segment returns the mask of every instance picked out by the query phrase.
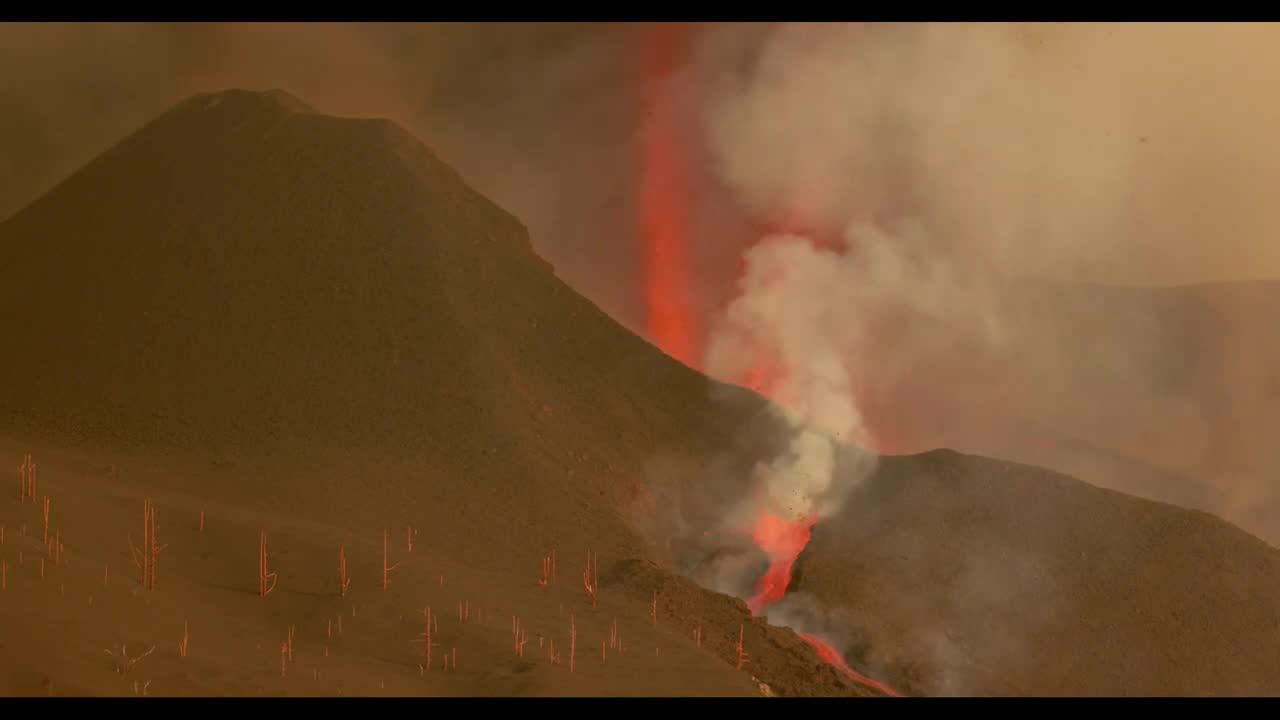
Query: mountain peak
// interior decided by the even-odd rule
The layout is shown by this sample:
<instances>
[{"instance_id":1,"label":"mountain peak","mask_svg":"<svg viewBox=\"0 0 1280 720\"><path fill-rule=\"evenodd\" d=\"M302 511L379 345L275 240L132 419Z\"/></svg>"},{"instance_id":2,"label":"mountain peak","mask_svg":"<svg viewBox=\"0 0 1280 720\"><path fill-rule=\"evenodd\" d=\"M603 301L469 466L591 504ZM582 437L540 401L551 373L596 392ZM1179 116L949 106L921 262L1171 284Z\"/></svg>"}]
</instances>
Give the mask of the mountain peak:
<instances>
[{"instance_id":1,"label":"mountain peak","mask_svg":"<svg viewBox=\"0 0 1280 720\"><path fill-rule=\"evenodd\" d=\"M199 93L178 104L177 108L192 108L202 110L210 110L220 107L242 109L276 109L295 113L313 115L318 114L315 109L295 96L281 89L271 89L263 91L254 91L234 88L216 92Z\"/></svg>"},{"instance_id":2,"label":"mountain peak","mask_svg":"<svg viewBox=\"0 0 1280 720\"><path fill-rule=\"evenodd\" d=\"M302 438L440 438L461 421L480 427L515 394L534 407L570 388L586 417L619 372L660 370L700 383L564 285L534 252L520 222L477 192L417 138L388 120L338 118L317 113L286 92L233 90L190 97L134 133L0 226L0 262L15 279L0 285L0 332L39 340L0 360L0 370L24 379L25 391L7 393L0 407L27 418L103 432L199 439L227 434L262 439L276 433ZM587 379L567 357L599 372ZM523 414L525 407L509 407L498 416Z\"/></svg>"}]
</instances>

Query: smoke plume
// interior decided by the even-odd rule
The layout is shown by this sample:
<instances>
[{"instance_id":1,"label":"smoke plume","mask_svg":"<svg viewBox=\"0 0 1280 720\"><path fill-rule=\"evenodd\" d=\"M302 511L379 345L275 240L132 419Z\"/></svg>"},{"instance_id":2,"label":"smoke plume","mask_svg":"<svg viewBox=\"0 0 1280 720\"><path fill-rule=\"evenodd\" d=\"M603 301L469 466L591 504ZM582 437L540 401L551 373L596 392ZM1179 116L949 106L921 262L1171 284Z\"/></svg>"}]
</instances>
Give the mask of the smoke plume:
<instances>
[{"instance_id":1,"label":"smoke plume","mask_svg":"<svg viewBox=\"0 0 1280 720\"><path fill-rule=\"evenodd\" d=\"M1100 485L1215 512L1274 542L1280 535L1275 453L1258 431L1275 420L1259 398L1271 397L1280 338L1262 317L1277 295L1277 286L1136 293L1075 282L1153 286L1280 276L1280 255L1271 239L1280 228L1280 212L1263 196L1280 169L1280 145L1274 137L1280 97L1262 90L1280 65L1275 24L946 24L793 24L760 29L715 28L705 38L696 71L708 93L702 117L716 175L727 196L753 216L795 218L830 235L853 226L880 240L846 246L851 256L825 302L841 317L840 357L852 375L855 401L879 447L898 453L948 446L1054 467Z\"/></svg>"},{"instance_id":2,"label":"smoke plume","mask_svg":"<svg viewBox=\"0 0 1280 720\"><path fill-rule=\"evenodd\" d=\"M1280 269L1270 238L1280 218L1259 194L1280 165L1270 127L1280 102L1268 97L1244 112L1280 56L1261 42L1275 30L1240 26L958 25L794 25L750 33L719 27L705 37L696 70L708 94L702 117L715 173L727 196L753 217L798 222L816 234L765 236L744 253L745 273L710 336L705 370L720 379L741 381L762 365L790 429L789 450L756 469L768 515L819 520L830 516L875 467L872 453L858 470L835 474L832 439L872 450L907 452L945 445L1072 469L1104 453L1056 454L1018 436L1021 418L1036 418L1058 438L1075 438L1155 466L1136 477L1120 459L1085 480L1164 500L1193 496L1164 470L1190 472L1218 488L1203 504L1242 523L1242 492L1258 506L1274 499L1274 482L1248 482L1276 468L1267 447L1249 447L1222 423L1237 400L1222 397L1270 376L1247 361L1227 360L1232 331L1204 327L1182 306L1050 283L1037 287L1024 279L1115 281L1143 285L1244 277ZM793 613L773 612L800 631L832 634L821 612ZM756 543L773 558L798 549L765 532ZM1263 536L1280 528L1256 517L1247 527ZM747 515L761 500L746 497L733 516ZM1257 168L1244 166L1247 148L1260 149ZM1263 412L1250 402L1251 424L1265 424ZM1229 248L1209 254L1207 236ZM961 613L975 601L956 598ZM1188 363L1192 353L1216 360Z\"/></svg>"}]
</instances>

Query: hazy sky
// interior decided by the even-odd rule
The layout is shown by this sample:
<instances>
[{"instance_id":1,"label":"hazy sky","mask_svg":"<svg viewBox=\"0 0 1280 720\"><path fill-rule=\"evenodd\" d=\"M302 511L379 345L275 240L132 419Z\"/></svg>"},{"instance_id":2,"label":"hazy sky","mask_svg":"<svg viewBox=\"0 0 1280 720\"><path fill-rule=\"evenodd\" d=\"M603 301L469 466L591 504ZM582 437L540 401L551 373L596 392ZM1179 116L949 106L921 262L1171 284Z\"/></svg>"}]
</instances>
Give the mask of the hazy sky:
<instances>
[{"instance_id":1,"label":"hazy sky","mask_svg":"<svg viewBox=\"0 0 1280 720\"><path fill-rule=\"evenodd\" d=\"M820 213L887 204L927 219L937 242L1013 271L1139 283L1172 283L1244 277L1280 277L1280 206L1268 194L1280 177L1280 101L1273 78L1280 76L1280 29L1275 25L939 25L779 28L737 25L698 27L689 65L670 79L673 96L709 154L688 157L697 180L728 189L712 197L751 208L802 186ZM646 129L639 98L641 26L570 25L88 24L0 25L0 214L7 214L188 93L230 87L287 89L326 113L390 117L413 129L474 184L527 222L536 245L568 280L633 327L640 313L635 208L638 136ZM712 220L700 225L695 260L715 275L748 241ZM722 206L705 209L708 218L738 213Z\"/></svg>"}]
</instances>

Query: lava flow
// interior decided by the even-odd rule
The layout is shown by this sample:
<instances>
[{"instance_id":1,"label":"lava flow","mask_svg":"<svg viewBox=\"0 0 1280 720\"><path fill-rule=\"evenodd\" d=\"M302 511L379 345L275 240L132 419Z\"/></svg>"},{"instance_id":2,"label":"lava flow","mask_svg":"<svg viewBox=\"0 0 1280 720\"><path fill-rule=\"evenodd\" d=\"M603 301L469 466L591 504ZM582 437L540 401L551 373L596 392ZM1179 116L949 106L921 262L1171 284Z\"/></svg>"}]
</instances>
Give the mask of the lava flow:
<instances>
[{"instance_id":1,"label":"lava flow","mask_svg":"<svg viewBox=\"0 0 1280 720\"><path fill-rule=\"evenodd\" d=\"M817 636L802 632L797 632L799 637L813 647L821 659L843 673L851 680L861 685L875 689L888 696L895 697L902 697L902 695L887 685L863 675L850 667L838 650L828 643Z\"/></svg>"},{"instance_id":2,"label":"lava flow","mask_svg":"<svg viewBox=\"0 0 1280 720\"><path fill-rule=\"evenodd\" d=\"M771 605L783 599L791 581L794 564L810 540L816 520L803 517L792 520L762 509L760 518L751 529L751 536L756 545L768 556L770 564L757 583L755 595L747 601L753 615L759 616ZM888 696L901 697L900 693L885 684L863 675L852 668L833 645L813 634L797 631L797 635L814 649L821 660L841 672L853 682L876 690Z\"/></svg>"},{"instance_id":3,"label":"lava flow","mask_svg":"<svg viewBox=\"0 0 1280 720\"><path fill-rule=\"evenodd\" d=\"M766 553L771 564L757 583L755 595L747 602L754 615L759 615L769 606L783 598L790 583L794 564L803 548L808 544L815 521L805 518L789 520L765 510L750 532L757 547Z\"/></svg>"}]
</instances>

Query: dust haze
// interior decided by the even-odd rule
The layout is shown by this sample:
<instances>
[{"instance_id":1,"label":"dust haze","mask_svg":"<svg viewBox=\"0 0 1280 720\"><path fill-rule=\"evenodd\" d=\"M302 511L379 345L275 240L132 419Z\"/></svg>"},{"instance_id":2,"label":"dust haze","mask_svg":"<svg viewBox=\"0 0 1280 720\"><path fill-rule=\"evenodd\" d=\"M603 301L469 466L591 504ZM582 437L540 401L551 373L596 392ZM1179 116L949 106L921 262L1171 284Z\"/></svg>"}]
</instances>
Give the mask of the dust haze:
<instances>
[{"instance_id":1,"label":"dust haze","mask_svg":"<svg viewBox=\"0 0 1280 720\"><path fill-rule=\"evenodd\" d=\"M1271 24L1094 24L744 25L695 26L695 53L672 80L707 149L695 257L709 279L696 313L713 317L735 298L731 266L756 239L722 218L795 211L839 234L880 233L894 272L869 275L866 265L848 264L848 282L875 296L845 303L859 346L845 361L858 385L858 405L906 450L937 446L973 448L1080 472L1087 481L1212 510L1275 542L1273 474L1280 466L1265 435L1280 337L1254 332L1268 326L1253 300L1212 297L1197 304L1140 301L1107 312L1084 281L1141 287L1280 277L1279 211L1266 193L1280 174L1280 101L1269 88L1280 65L1280 28ZM191 93L228 87L285 88L329 114L388 117L415 131L479 189L527 223L537 248L567 281L633 330L645 328L635 216L636 142L645 130L638 90L635 25L495 24L463 25L328 25L10 24L0 27L0 215L8 215L149 118ZM1156 479L1137 480L1124 465L1066 451L1063 436L1153 466ZM1034 418L1054 438L1055 450L1011 442L1009 427L1019 418ZM982 410L993 419L959 423L933 404Z\"/></svg>"},{"instance_id":2,"label":"dust haze","mask_svg":"<svg viewBox=\"0 0 1280 720\"><path fill-rule=\"evenodd\" d=\"M734 24L700 28L694 71L710 89L704 103L721 173L753 205L802 186L815 212L848 216L850 209L891 202L936 220L950 242L1013 271L1141 284L1229 280L1280 275L1280 247L1268 240L1280 222L1264 191L1280 172L1280 152L1271 147L1280 104L1266 89L1280 63L1274 24L833 25L764 27ZM592 228L629 229L627 146L644 124L634 97L636 27L629 25L484 23L399 25L14 24L0 28L4 68L0 81L7 133L0 212L7 215L137 125L190 93L231 86L281 86L334 115L385 116L419 131L486 191L501 193L550 255L566 260L581 248L559 249L556 230L590 219ZM530 200L532 179L552 179L554 186ZM796 142L826 149L821 155L794 151ZM614 247L625 244L605 234L592 244ZM736 144L754 144L755 153L735 152ZM757 67L743 74L743 57ZM615 268L628 260L614 251Z\"/></svg>"}]
</instances>

